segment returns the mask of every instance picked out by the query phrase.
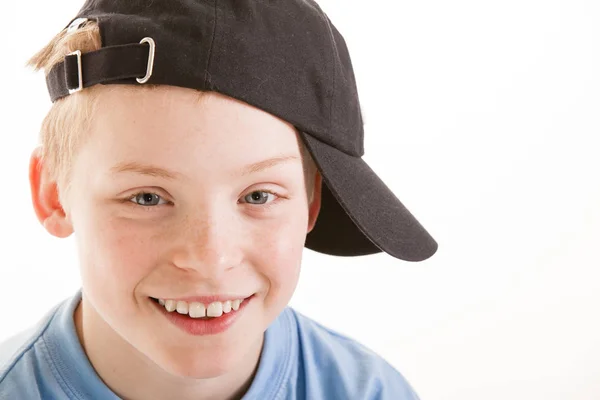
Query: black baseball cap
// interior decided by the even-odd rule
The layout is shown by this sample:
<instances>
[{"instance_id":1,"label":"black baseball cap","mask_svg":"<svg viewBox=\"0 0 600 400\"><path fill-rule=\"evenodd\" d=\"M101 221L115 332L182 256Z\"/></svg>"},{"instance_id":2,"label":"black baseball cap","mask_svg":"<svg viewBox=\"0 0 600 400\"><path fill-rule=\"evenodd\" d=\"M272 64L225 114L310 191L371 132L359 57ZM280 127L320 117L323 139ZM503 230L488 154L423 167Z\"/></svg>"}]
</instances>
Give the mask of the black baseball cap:
<instances>
[{"instance_id":1,"label":"black baseball cap","mask_svg":"<svg viewBox=\"0 0 600 400\"><path fill-rule=\"evenodd\" d=\"M305 247L321 253L339 256L360 256L383 251L396 258L408 261L422 261L432 256L437 250L437 243L363 159L364 151L363 123L353 68L345 40L318 5L310 0L88 0L64 29L76 30L90 20L98 22L102 49L84 54L78 51L68 55L47 74L47 84L52 102L95 84L168 85L221 93L266 111L294 125L315 162L323 180L321 208L315 227L306 237Z\"/></svg>"}]
</instances>

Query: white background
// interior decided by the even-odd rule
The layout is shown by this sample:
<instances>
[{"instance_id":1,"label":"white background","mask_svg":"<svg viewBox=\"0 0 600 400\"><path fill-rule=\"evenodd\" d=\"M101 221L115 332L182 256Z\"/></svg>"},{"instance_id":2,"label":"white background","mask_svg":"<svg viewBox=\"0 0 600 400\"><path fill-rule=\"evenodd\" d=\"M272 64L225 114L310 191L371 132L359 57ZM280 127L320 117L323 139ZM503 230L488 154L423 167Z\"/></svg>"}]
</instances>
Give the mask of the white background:
<instances>
[{"instance_id":1,"label":"white background","mask_svg":"<svg viewBox=\"0 0 600 400\"><path fill-rule=\"evenodd\" d=\"M359 340L384 356L405 375L424 400L566 400L600 400L600 144L600 3L595 0L414 1L358 1L324 0L320 3L347 40L353 59L366 120L365 159L441 244L437 255L423 263L402 262L384 254L354 258L336 258L306 250L302 279L291 305L325 324ZM33 216L27 178L28 159L44 115L50 105L42 73L32 74L23 64L73 17L81 5L81 0L42 1L7 2L1 7L0 181L2 185L0 235L0 341L37 321L52 305L72 294L80 285L73 239L59 240L46 233Z\"/></svg>"}]
</instances>

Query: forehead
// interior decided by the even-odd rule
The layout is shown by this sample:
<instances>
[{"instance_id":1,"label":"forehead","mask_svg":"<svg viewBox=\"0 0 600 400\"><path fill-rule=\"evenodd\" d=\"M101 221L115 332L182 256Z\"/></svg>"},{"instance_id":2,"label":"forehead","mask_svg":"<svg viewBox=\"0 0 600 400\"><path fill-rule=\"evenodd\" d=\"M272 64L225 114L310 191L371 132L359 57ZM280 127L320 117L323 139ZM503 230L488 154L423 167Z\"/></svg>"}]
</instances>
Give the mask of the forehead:
<instances>
[{"instance_id":1,"label":"forehead","mask_svg":"<svg viewBox=\"0 0 600 400\"><path fill-rule=\"evenodd\" d=\"M105 167L111 168L115 163L152 161L153 164L163 164L182 172L189 168L204 168L213 170L221 166L243 166L269 158L290 155L300 156L300 143L296 131L292 125L264 111L232 98L213 92L200 93L191 89L162 86L146 89L112 85L104 87L98 97L89 145L94 151L89 156L99 158L96 162Z\"/></svg>"}]
</instances>

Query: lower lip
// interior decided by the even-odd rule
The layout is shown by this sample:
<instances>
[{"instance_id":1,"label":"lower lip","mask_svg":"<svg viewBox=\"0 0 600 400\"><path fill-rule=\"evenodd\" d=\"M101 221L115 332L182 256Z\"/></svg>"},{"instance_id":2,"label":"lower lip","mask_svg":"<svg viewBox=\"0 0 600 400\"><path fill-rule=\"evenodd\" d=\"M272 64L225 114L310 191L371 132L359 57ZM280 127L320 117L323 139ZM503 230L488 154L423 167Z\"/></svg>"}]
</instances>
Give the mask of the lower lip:
<instances>
[{"instance_id":1,"label":"lower lip","mask_svg":"<svg viewBox=\"0 0 600 400\"><path fill-rule=\"evenodd\" d=\"M254 296L244 299L244 300L237 311L232 310L228 313L225 313L220 317L208 319L202 319L192 318L185 314L181 314L176 311L168 312L163 306L151 299L150 300L160 311L166 318L176 326L189 334L197 336L214 335L219 334L224 332L240 317L241 313L246 307L250 301Z\"/></svg>"}]
</instances>

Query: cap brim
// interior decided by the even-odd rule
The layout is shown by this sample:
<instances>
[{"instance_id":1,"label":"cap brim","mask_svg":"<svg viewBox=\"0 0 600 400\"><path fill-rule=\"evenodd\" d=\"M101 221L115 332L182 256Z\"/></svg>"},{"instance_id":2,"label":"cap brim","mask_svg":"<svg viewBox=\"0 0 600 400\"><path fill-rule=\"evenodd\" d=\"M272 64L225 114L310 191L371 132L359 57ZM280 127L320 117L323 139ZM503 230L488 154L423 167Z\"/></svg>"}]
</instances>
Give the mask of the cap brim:
<instances>
[{"instance_id":1,"label":"cap brim","mask_svg":"<svg viewBox=\"0 0 600 400\"><path fill-rule=\"evenodd\" d=\"M313 158L322 176L323 181L320 212L313 230L307 235L305 247L321 253L340 256L357 256L371 254L383 251L394 257L407 261L422 261L432 256L437 250L438 244L362 158L349 155L299 130L299 134Z\"/></svg>"}]
</instances>

